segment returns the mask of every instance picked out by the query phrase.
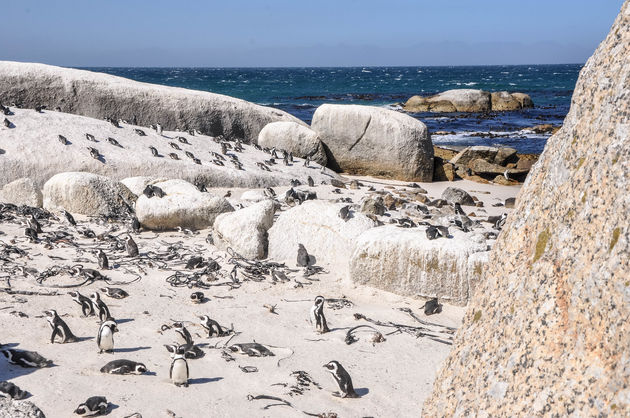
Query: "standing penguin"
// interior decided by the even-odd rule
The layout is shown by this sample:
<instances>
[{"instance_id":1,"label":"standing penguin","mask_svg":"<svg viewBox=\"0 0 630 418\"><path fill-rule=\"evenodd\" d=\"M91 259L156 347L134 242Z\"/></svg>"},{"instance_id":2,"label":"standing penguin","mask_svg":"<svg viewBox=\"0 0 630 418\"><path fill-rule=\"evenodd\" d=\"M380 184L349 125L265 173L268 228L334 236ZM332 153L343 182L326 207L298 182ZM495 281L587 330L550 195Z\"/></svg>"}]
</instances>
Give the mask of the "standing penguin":
<instances>
[{"instance_id":1,"label":"standing penguin","mask_svg":"<svg viewBox=\"0 0 630 418\"><path fill-rule=\"evenodd\" d=\"M99 330L97 337L97 345L101 354L104 350L106 352L113 353L114 345L114 333L118 331L115 321L111 320L107 320L100 325Z\"/></svg>"},{"instance_id":2,"label":"standing penguin","mask_svg":"<svg viewBox=\"0 0 630 418\"><path fill-rule=\"evenodd\" d=\"M323 312L324 305L325 299L323 296L317 296L311 309L310 312L311 323L315 325L315 330L320 333L325 333L329 332L326 319Z\"/></svg>"},{"instance_id":3,"label":"standing penguin","mask_svg":"<svg viewBox=\"0 0 630 418\"><path fill-rule=\"evenodd\" d=\"M180 386L188 387L189 370L187 361L184 356L185 352L185 347L174 344L176 345L165 345L166 349L171 353L172 360L169 372L169 377L174 385L179 387Z\"/></svg>"},{"instance_id":4,"label":"standing penguin","mask_svg":"<svg viewBox=\"0 0 630 418\"><path fill-rule=\"evenodd\" d=\"M130 235L129 234L125 244L127 252L130 257L137 257L139 254L138 247L136 243Z\"/></svg>"},{"instance_id":5,"label":"standing penguin","mask_svg":"<svg viewBox=\"0 0 630 418\"><path fill-rule=\"evenodd\" d=\"M347 371L343 367L339 362L333 360L323 366L332 374L336 381L339 387L340 391L339 393L334 393L334 395L343 398L358 398L359 396L354 390L351 378Z\"/></svg>"},{"instance_id":6,"label":"standing penguin","mask_svg":"<svg viewBox=\"0 0 630 418\"><path fill-rule=\"evenodd\" d=\"M94 315L94 306L89 298L81 294L77 291L73 291L69 293L74 301L81 306L82 312L85 317Z\"/></svg>"},{"instance_id":7,"label":"standing penguin","mask_svg":"<svg viewBox=\"0 0 630 418\"><path fill-rule=\"evenodd\" d=\"M99 296L101 295L97 292L94 292L90 297L93 307L94 312L98 313L99 318L101 322L103 322L112 319L109 309Z\"/></svg>"},{"instance_id":8,"label":"standing penguin","mask_svg":"<svg viewBox=\"0 0 630 418\"><path fill-rule=\"evenodd\" d=\"M307 267L309 264L309 255L306 249L303 244L298 244L297 261L297 265L303 267Z\"/></svg>"},{"instance_id":9,"label":"standing penguin","mask_svg":"<svg viewBox=\"0 0 630 418\"><path fill-rule=\"evenodd\" d=\"M99 268L105 270L109 269L109 265L107 256L104 252L103 250L99 250L98 255L98 262Z\"/></svg>"},{"instance_id":10,"label":"standing penguin","mask_svg":"<svg viewBox=\"0 0 630 418\"><path fill-rule=\"evenodd\" d=\"M57 336L59 336L61 340L60 343L77 342L78 339L71 331L65 322L59 316L55 310L49 310L44 312L46 318L50 325L52 329L52 333L50 341L52 344Z\"/></svg>"}]
</instances>

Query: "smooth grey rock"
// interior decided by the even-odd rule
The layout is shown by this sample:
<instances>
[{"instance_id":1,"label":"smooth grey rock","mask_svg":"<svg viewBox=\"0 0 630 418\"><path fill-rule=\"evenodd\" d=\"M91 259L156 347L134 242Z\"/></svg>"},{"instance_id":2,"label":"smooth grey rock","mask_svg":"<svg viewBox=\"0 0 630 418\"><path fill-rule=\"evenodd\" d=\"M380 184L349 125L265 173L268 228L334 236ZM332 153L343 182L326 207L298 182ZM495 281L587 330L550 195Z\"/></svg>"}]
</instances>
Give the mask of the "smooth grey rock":
<instances>
[{"instance_id":1,"label":"smooth grey rock","mask_svg":"<svg viewBox=\"0 0 630 418\"><path fill-rule=\"evenodd\" d=\"M91 216L97 216L101 215L112 216L127 214L129 210L128 205L133 208L136 197L128 188L121 183L104 176L83 172L67 172L55 175L46 182L43 189L43 207L50 211L58 211L64 209L68 212Z\"/></svg>"},{"instance_id":2,"label":"smooth grey rock","mask_svg":"<svg viewBox=\"0 0 630 418\"><path fill-rule=\"evenodd\" d=\"M258 136L258 145L263 147L283 149L291 152L294 156L302 158L309 156L311 160L323 166L326 166L327 160L325 149L316 132L301 124L289 121L283 121L279 122L273 122L265 126L260 132Z\"/></svg>"},{"instance_id":3,"label":"smooth grey rock","mask_svg":"<svg viewBox=\"0 0 630 418\"><path fill-rule=\"evenodd\" d=\"M261 129L270 122L285 121L302 122L287 113L227 96L206 92L139 82L107 74L41 64L0 61L0 95L5 103L20 102L23 107L33 108L38 105L46 105L49 110L59 106L65 112L102 119L106 117L122 118L131 121L136 118L139 125L148 126L159 122L167 130L184 129L196 129L208 135L223 135L229 138L248 141L256 139Z\"/></svg>"},{"instance_id":4,"label":"smooth grey rock","mask_svg":"<svg viewBox=\"0 0 630 418\"><path fill-rule=\"evenodd\" d=\"M473 198L465 191L459 188L452 187L448 187L442 192L441 198L451 204L459 203L461 205L465 205L474 206L475 202Z\"/></svg>"},{"instance_id":5,"label":"smooth grey rock","mask_svg":"<svg viewBox=\"0 0 630 418\"><path fill-rule=\"evenodd\" d=\"M423 123L407 115L386 109L368 106L323 104L315 112L312 123L312 129L316 131L328 150L328 167L351 173L386 176L405 180L431 182L433 175L433 146L426 127Z\"/></svg>"},{"instance_id":6,"label":"smooth grey rock","mask_svg":"<svg viewBox=\"0 0 630 418\"><path fill-rule=\"evenodd\" d=\"M5 185L0 191L0 202L9 203L17 205L26 205L36 207L42 207L43 203L43 195L40 189L32 179L28 178L21 178Z\"/></svg>"}]
</instances>

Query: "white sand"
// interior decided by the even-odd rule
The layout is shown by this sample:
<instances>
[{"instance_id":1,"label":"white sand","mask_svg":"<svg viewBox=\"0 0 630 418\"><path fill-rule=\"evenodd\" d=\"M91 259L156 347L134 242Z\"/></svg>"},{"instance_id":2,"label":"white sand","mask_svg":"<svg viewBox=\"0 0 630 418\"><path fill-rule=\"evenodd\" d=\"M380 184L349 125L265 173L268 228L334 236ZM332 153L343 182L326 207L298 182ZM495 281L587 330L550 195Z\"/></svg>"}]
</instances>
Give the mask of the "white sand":
<instances>
[{"instance_id":1,"label":"white sand","mask_svg":"<svg viewBox=\"0 0 630 418\"><path fill-rule=\"evenodd\" d=\"M244 283L240 289L230 290L223 286L204 291L209 300L199 306L188 302L191 289L170 287L164 280L173 272L148 268L141 281L123 287L131 296L122 300L104 299L119 324L115 354L98 354L95 338L98 328L96 318L83 318L79 308L62 289L62 296L19 296L0 293L0 344L19 344L18 348L36 351L55 362L55 368L27 369L9 365L0 357L0 380L10 380L33 395L29 400L39 406L48 417L70 416L75 407L90 396L103 395L115 406L109 416L123 417L139 411L144 417L163 417L170 410L180 417L230 417L305 416L300 412L285 406L263 409L270 401L247 401L247 395L272 395L288 400L298 409L312 413L336 412L340 417L387 416L418 416L422 403L429 393L437 370L451 346L405 334L387 335L385 343L371 343L371 331L358 332L359 341L347 346L344 341L347 328L368 322L354 320L353 313L361 313L374 319L418 326L412 318L396 309L406 307L428 321L458 327L465 309L446 305L442 313L425 318L421 301L350 284L341 266L323 266L330 272L314 277L320 281L295 289L295 282L274 285L269 281ZM171 324L172 320L192 321L186 324L197 344L204 344L205 358L189 361L191 384L189 388L176 388L168 379L170 357L163 345L180 340L174 330L158 333L161 324ZM275 357L253 358L233 354L235 361L227 362L221 358L221 350L209 347L223 344L228 338L207 339L195 316L207 314L224 326L233 325L238 334L230 343L254 341L272 346ZM40 244L28 244L19 225L2 222L0 240L6 243L14 239L20 248L29 249L29 257L15 261L41 270L57 264L74 264L75 250L65 244L48 251ZM228 270L225 254L204 241L210 231L199 231L199 235L189 236L176 232L144 232L135 237L141 253L165 247L164 243L183 242L189 247L197 246L200 256L216 258ZM492 194L473 193L486 204L485 214L477 208L464 208L485 216L501 214L505 208L492 208L491 204L517 194L519 188L461 182L421 184L436 199L445 187L453 185L471 191L492 191ZM328 298L347 297L355 306L338 310L324 309L332 332L322 335L316 334L307 320L312 301L319 293ZM341 362L351 375L361 399L341 399L331 396L337 388L332 376L321 366L333 359ZM44 309L56 309L77 336L90 339L72 344L49 344L51 330L42 315ZM143 362L156 375L122 376L100 374L99 370L107 361L122 358ZM291 372L305 370L322 388L312 387L302 395L287 396L288 389L276 383L296 384ZM10 279L13 289L49 291L34 284L34 279L15 276ZM103 272L112 279L127 281L134 277L121 268ZM317 186L318 198L338 198L330 186ZM378 189L385 185L405 183L363 178ZM84 267L97 268L95 256L84 252ZM356 203L367 188L356 191L345 190L341 196L352 196ZM79 290L85 295L105 284L96 283ZM243 373L238 366L256 366L258 373ZM268 312L264 304L277 305L277 316ZM234 203L245 189L231 189ZM106 228L93 222L89 225L97 234ZM11 311L23 311L29 318L16 317ZM94 243L93 239L81 238L82 246ZM66 261L52 260L49 255L67 257ZM59 223L55 222L43 230L59 229ZM376 327L384 334L393 330L385 327ZM303 282L308 281L296 273L292 276ZM89 226L83 217L79 226ZM220 195L223 190L210 191Z\"/></svg>"}]
</instances>

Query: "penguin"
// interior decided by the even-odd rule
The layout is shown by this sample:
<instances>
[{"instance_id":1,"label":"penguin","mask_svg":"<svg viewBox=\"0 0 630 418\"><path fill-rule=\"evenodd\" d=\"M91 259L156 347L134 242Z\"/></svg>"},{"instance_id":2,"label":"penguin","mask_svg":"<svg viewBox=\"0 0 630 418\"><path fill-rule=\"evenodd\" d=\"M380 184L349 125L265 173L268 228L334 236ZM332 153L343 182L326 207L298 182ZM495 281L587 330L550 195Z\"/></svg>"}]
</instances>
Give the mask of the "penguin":
<instances>
[{"instance_id":1,"label":"penguin","mask_svg":"<svg viewBox=\"0 0 630 418\"><path fill-rule=\"evenodd\" d=\"M201 304L205 299L203 292L196 291L198 292L193 292L190 297L191 302L197 304Z\"/></svg>"},{"instance_id":2,"label":"penguin","mask_svg":"<svg viewBox=\"0 0 630 418\"><path fill-rule=\"evenodd\" d=\"M292 152L289 152L288 157L289 162L292 163L294 162L294 158Z\"/></svg>"},{"instance_id":3,"label":"penguin","mask_svg":"<svg viewBox=\"0 0 630 418\"><path fill-rule=\"evenodd\" d=\"M307 168L309 167L310 157L307 155L304 160L303 166Z\"/></svg>"},{"instance_id":4,"label":"penguin","mask_svg":"<svg viewBox=\"0 0 630 418\"><path fill-rule=\"evenodd\" d=\"M43 113L42 111L48 107L44 105L38 105L36 106L35 107L35 111L38 113Z\"/></svg>"},{"instance_id":5,"label":"penguin","mask_svg":"<svg viewBox=\"0 0 630 418\"><path fill-rule=\"evenodd\" d=\"M107 256L101 248L98 253L98 264L100 269L105 270L109 269L109 264Z\"/></svg>"},{"instance_id":6,"label":"penguin","mask_svg":"<svg viewBox=\"0 0 630 418\"><path fill-rule=\"evenodd\" d=\"M89 398L83 403L82 403L75 409L74 413L80 416L97 416L106 414L109 404L106 398L102 396L94 396Z\"/></svg>"},{"instance_id":7,"label":"penguin","mask_svg":"<svg viewBox=\"0 0 630 418\"><path fill-rule=\"evenodd\" d=\"M30 242L37 242L38 240L38 236L37 232L33 229L29 227L27 227L24 232L25 236L28 237Z\"/></svg>"},{"instance_id":8,"label":"penguin","mask_svg":"<svg viewBox=\"0 0 630 418\"><path fill-rule=\"evenodd\" d=\"M141 226L139 220L138 221L137 217L133 216L131 222L131 226L130 224L131 230L135 233L139 233L140 228Z\"/></svg>"},{"instance_id":9,"label":"penguin","mask_svg":"<svg viewBox=\"0 0 630 418\"><path fill-rule=\"evenodd\" d=\"M234 344L228 347L230 351L245 355L252 357L259 357L276 356L273 352L263 345L255 342L251 343L246 343Z\"/></svg>"},{"instance_id":10,"label":"penguin","mask_svg":"<svg viewBox=\"0 0 630 418\"><path fill-rule=\"evenodd\" d=\"M228 330L224 330L217 321L213 320L207 315L202 315L204 316L199 316L200 322L203 328L208 331L208 339L214 335L218 337L224 336L230 333Z\"/></svg>"},{"instance_id":11,"label":"penguin","mask_svg":"<svg viewBox=\"0 0 630 418\"><path fill-rule=\"evenodd\" d=\"M196 158L193 153L192 153L189 151L185 151L185 155L189 158L193 160L196 159Z\"/></svg>"},{"instance_id":12,"label":"penguin","mask_svg":"<svg viewBox=\"0 0 630 418\"><path fill-rule=\"evenodd\" d=\"M12 126L12 122L6 118L5 117L3 123L5 127L10 128Z\"/></svg>"},{"instance_id":13,"label":"penguin","mask_svg":"<svg viewBox=\"0 0 630 418\"><path fill-rule=\"evenodd\" d=\"M303 267L307 267L309 264L309 255L306 249L303 244L298 244L297 261L297 265Z\"/></svg>"},{"instance_id":14,"label":"penguin","mask_svg":"<svg viewBox=\"0 0 630 418\"><path fill-rule=\"evenodd\" d=\"M177 150L181 150L181 149L176 143L170 142L169 144L173 149Z\"/></svg>"},{"instance_id":15,"label":"penguin","mask_svg":"<svg viewBox=\"0 0 630 418\"><path fill-rule=\"evenodd\" d=\"M76 226L76 222L74 218L68 211L64 210L62 210L62 214L71 225Z\"/></svg>"},{"instance_id":16,"label":"penguin","mask_svg":"<svg viewBox=\"0 0 630 418\"><path fill-rule=\"evenodd\" d=\"M91 147L87 147L87 149L89 149L91 157L98 160L100 157L100 153L98 150L98 149Z\"/></svg>"},{"instance_id":17,"label":"penguin","mask_svg":"<svg viewBox=\"0 0 630 418\"><path fill-rule=\"evenodd\" d=\"M97 337L97 345L99 349L99 353L106 352L113 353L114 345L114 333L118 331L115 321L110 319L105 321L100 325Z\"/></svg>"},{"instance_id":18,"label":"penguin","mask_svg":"<svg viewBox=\"0 0 630 418\"><path fill-rule=\"evenodd\" d=\"M222 156L222 155L212 151L210 151L210 154L216 159L220 160L225 161L225 157Z\"/></svg>"},{"instance_id":19,"label":"penguin","mask_svg":"<svg viewBox=\"0 0 630 418\"><path fill-rule=\"evenodd\" d=\"M308 185L309 187L313 187L315 186L313 178L310 176L309 175L307 179Z\"/></svg>"},{"instance_id":20,"label":"penguin","mask_svg":"<svg viewBox=\"0 0 630 418\"><path fill-rule=\"evenodd\" d=\"M438 238L439 234L438 229L434 226L429 225L427 229L425 231L427 238L427 239L432 240Z\"/></svg>"},{"instance_id":21,"label":"penguin","mask_svg":"<svg viewBox=\"0 0 630 418\"><path fill-rule=\"evenodd\" d=\"M317 296L312 307L310 311L311 323L315 326L315 330L320 333L325 333L329 332L326 319L323 311L325 299L323 296Z\"/></svg>"},{"instance_id":22,"label":"penguin","mask_svg":"<svg viewBox=\"0 0 630 418\"><path fill-rule=\"evenodd\" d=\"M123 299L129 296L129 294L124 290L119 288L109 287L100 288L101 292L105 293L108 297L115 299Z\"/></svg>"},{"instance_id":23,"label":"penguin","mask_svg":"<svg viewBox=\"0 0 630 418\"><path fill-rule=\"evenodd\" d=\"M139 255L138 246L130 235L128 235L125 246L127 252L130 257L136 257Z\"/></svg>"},{"instance_id":24,"label":"penguin","mask_svg":"<svg viewBox=\"0 0 630 418\"><path fill-rule=\"evenodd\" d=\"M94 312L97 313L101 322L104 322L112 318L109 310L105 303L101 300L99 292L94 292L90 297L93 307Z\"/></svg>"},{"instance_id":25,"label":"penguin","mask_svg":"<svg viewBox=\"0 0 630 418\"><path fill-rule=\"evenodd\" d=\"M65 136L61 135L58 135L58 139L61 144L65 145L69 145L70 143Z\"/></svg>"},{"instance_id":26,"label":"penguin","mask_svg":"<svg viewBox=\"0 0 630 418\"><path fill-rule=\"evenodd\" d=\"M338 361L333 360L323 366L332 374L339 387L340 391L339 393L335 393L335 396L338 396L342 398L358 398L359 396L354 390L352 381L350 376L348 373Z\"/></svg>"},{"instance_id":27,"label":"penguin","mask_svg":"<svg viewBox=\"0 0 630 418\"><path fill-rule=\"evenodd\" d=\"M82 312L84 316L91 316L95 314L93 305L91 301L88 297L82 295L77 291L71 291L69 293L74 301L81 306Z\"/></svg>"},{"instance_id":28,"label":"penguin","mask_svg":"<svg viewBox=\"0 0 630 418\"><path fill-rule=\"evenodd\" d=\"M178 136L177 138L179 142L183 144L190 145L190 144L186 138L182 136Z\"/></svg>"},{"instance_id":29,"label":"penguin","mask_svg":"<svg viewBox=\"0 0 630 418\"><path fill-rule=\"evenodd\" d=\"M73 334L63 319L61 319L55 310L44 311L46 318L50 325L52 329L52 335L51 333L50 343L53 344L58 335L61 343L66 343L77 342L78 338Z\"/></svg>"},{"instance_id":30,"label":"penguin","mask_svg":"<svg viewBox=\"0 0 630 418\"><path fill-rule=\"evenodd\" d=\"M149 148L151 152L154 157L159 157L159 155L158 151L155 147L151 146L149 146Z\"/></svg>"},{"instance_id":31,"label":"penguin","mask_svg":"<svg viewBox=\"0 0 630 418\"><path fill-rule=\"evenodd\" d=\"M338 214L338 215L342 220L346 221L349 219L350 211L350 207L351 206L347 205L341 208Z\"/></svg>"},{"instance_id":32,"label":"penguin","mask_svg":"<svg viewBox=\"0 0 630 418\"><path fill-rule=\"evenodd\" d=\"M191 335L181 322L177 322L173 324L173 327L177 333L181 336L185 343L179 347L183 350L184 358L191 359L195 359L200 358L204 356L204 352L198 347L194 345L194 341Z\"/></svg>"},{"instance_id":33,"label":"penguin","mask_svg":"<svg viewBox=\"0 0 630 418\"><path fill-rule=\"evenodd\" d=\"M158 123L156 125L156 131L158 134L158 135L162 136L163 131L163 127Z\"/></svg>"},{"instance_id":34,"label":"penguin","mask_svg":"<svg viewBox=\"0 0 630 418\"><path fill-rule=\"evenodd\" d=\"M107 140L110 144L121 148L124 148L117 140L111 137L108 137Z\"/></svg>"},{"instance_id":35,"label":"penguin","mask_svg":"<svg viewBox=\"0 0 630 418\"><path fill-rule=\"evenodd\" d=\"M180 386L188 387L189 371L189 367L184 355L185 351L184 346L174 345L165 345L166 349L171 353L172 360L169 372L169 377L174 385L179 387Z\"/></svg>"},{"instance_id":36,"label":"penguin","mask_svg":"<svg viewBox=\"0 0 630 418\"><path fill-rule=\"evenodd\" d=\"M17 365L26 368L42 368L47 367L52 364L52 360L48 360L42 356L38 353L33 351L28 351L24 350L12 349L6 348L8 349L0 349L0 353L1 353L6 357L8 362L11 364Z\"/></svg>"},{"instance_id":37,"label":"penguin","mask_svg":"<svg viewBox=\"0 0 630 418\"><path fill-rule=\"evenodd\" d=\"M503 213L499 219L496 222L494 226L494 228L500 230L504 227L507 217L507 213Z\"/></svg>"},{"instance_id":38,"label":"penguin","mask_svg":"<svg viewBox=\"0 0 630 418\"><path fill-rule=\"evenodd\" d=\"M41 233L43 232L41 226L41 225L35 217L32 213L30 219L27 220L27 226L32 229L37 233Z\"/></svg>"},{"instance_id":39,"label":"penguin","mask_svg":"<svg viewBox=\"0 0 630 418\"><path fill-rule=\"evenodd\" d=\"M193 158L193 161L195 164L202 165L202 164L201 160L197 158Z\"/></svg>"},{"instance_id":40,"label":"penguin","mask_svg":"<svg viewBox=\"0 0 630 418\"><path fill-rule=\"evenodd\" d=\"M146 134L143 130L136 128L135 127L134 131L137 135L142 136L146 136Z\"/></svg>"},{"instance_id":41,"label":"penguin","mask_svg":"<svg viewBox=\"0 0 630 418\"><path fill-rule=\"evenodd\" d=\"M104 373L124 375L127 374L142 374L148 371L146 367L143 363L140 363L129 360L121 359L117 359L109 362L100 369L100 372Z\"/></svg>"},{"instance_id":42,"label":"penguin","mask_svg":"<svg viewBox=\"0 0 630 418\"><path fill-rule=\"evenodd\" d=\"M180 336L184 341L184 342L187 346L188 344L192 345L193 341L191 334L189 332L184 325L180 322L177 322L172 325L175 330Z\"/></svg>"},{"instance_id":43,"label":"penguin","mask_svg":"<svg viewBox=\"0 0 630 418\"><path fill-rule=\"evenodd\" d=\"M224 155L226 155L228 151L226 143L223 142L219 145L221 145L221 153Z\"/></svg>"},{"instance_id":44,"label":"penguin","mask_svg":"<svg viewBox=\"0 0 630 418\"><path fill-rule=\"evenodd\" d=\"M87 133L86 132L85 136L87 140L93 142L97 142L97 141L94 136L94 135Z\"/></svg>"},{"instance_id":45,"label":"penguin","mask_svg":"<svg viewBox=\"0 0 630 418\"><path fill-rule=\"evenodd\" d=\"M177 154L175 153L170 153L168 154L171 159L175 160L179 160L179 158Z\"/></svg>"},{"instance_id":46,"label":"penguin","mask_svg":"<svg viewBox=\"0 0 630 418\"><path fill-rule=\"evenodd\" d=\"M426 300L424 307L424 311L425 315L431 315L439 313L442 311L442 306L443 305L439 304L438 298L433 298L427 301Z\"/></svg>"},{"instance_id":47,"label":"penguin","mask_svg":"<svg viewBox=\"0 0 630 418\"><path fill-rule=\"evenodd\" d=\"M21 389L16 385L11 382L5 381L0 381L0 396L7 396L14 400L21 400L27 398L31 394Z\"/></svg>"}]
</instances>

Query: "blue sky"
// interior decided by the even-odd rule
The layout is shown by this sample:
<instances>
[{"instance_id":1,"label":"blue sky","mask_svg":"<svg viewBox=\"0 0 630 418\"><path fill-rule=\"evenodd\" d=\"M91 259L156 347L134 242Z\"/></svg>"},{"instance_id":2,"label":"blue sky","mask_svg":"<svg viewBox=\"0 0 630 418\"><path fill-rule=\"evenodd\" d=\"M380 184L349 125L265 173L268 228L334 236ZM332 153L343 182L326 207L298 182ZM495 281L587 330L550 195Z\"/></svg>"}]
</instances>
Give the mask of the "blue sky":
<instances>
[{"instance_id":1,"label":"blue sky","mask_svg":"<svg viewBox=\"0 0 630 418\"><path fill-rule=\"evenodd\" d=\"M39 62L68 66L356 66L583 63L606 35L622 4L622 0L348 0L236 0L210 1L197 0L161 1L20 0L2 3L2 35L0 39L0 59Z\"/></svg>"}]
</instances>

